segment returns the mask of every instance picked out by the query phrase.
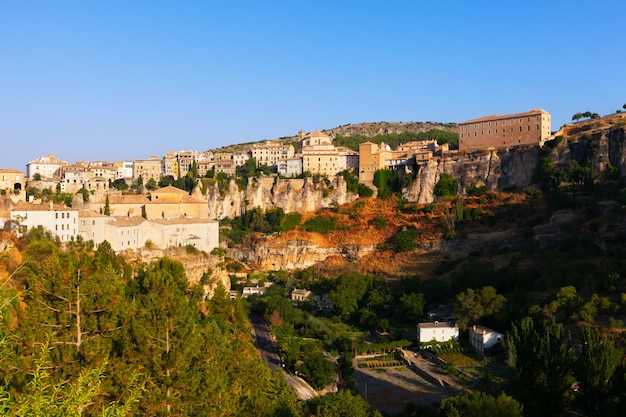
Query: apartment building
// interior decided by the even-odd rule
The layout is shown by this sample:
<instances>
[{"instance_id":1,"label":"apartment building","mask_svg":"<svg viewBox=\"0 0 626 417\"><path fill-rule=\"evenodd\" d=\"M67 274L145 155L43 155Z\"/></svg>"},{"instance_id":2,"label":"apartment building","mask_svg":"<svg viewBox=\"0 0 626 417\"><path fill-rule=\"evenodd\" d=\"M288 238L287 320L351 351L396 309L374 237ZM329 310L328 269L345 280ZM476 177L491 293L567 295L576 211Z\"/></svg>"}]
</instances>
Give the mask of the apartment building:
<instances>
[{"instance_id":1,"label":"apartment building","mask_svg":"<svg viewBox=\"0 0 626 417\"><path fill-rule=\"evenodd\" d=\"M459 123L457 129L459 136L459 151L468 151L483 150L493 148L503 148L524 145L540 145L551 136L551 114L541 109L534 109L524 113L501 115L487 116Z\"/></svg>"},{"instance_id":2,"label":"apartment building","mask_svg":"<svg viewBox=\"0 0 626 417\"><path fill-rule=\"evenodd\" d=\"M171 176L176 180L179 176L179 169L178 162L177 153L173 151L169 151L164 155L162 162L162 172L163 176Z\"/></svg>"},{"instance_id":3,"label":"apartment building","mask_svg":"<svg viewBox=\"0 0 626 417\"><path fill-rule=\"evenodd\" d=\"M49 154L48 156L44 156L29 162L26 166L26 176L32 180L36 173L43 179L59 179L61 175L61 168L69 163L58 159L54 154Z\"/></svg>"},{"instance_id":4,"label":"apartment building","mask_svg":"<svg viewBox=\"0 0 626 417\"><path fill-rule=\"evenodd\" d=\"M138 159L134 161L134 165L133 180L137 180L141 176L145 185L151 178L158 182L162 175L162 164L161 159L157 156L150 156L150 159Z\"/></svg>"},{"instance_id":5,"label":"apartment building","mask_svg":"<svg viewBox=\"0 0 626 417\"><path fill-rule=\"evenodd\" d=\"M265 164L271 167L278 166L279 161L291 158L294 156L295 151L292 145L283 143L276 141L267 141L254 144L250 152L251 157L255 158L257 166Z\"/></svg>"}]
</instances>

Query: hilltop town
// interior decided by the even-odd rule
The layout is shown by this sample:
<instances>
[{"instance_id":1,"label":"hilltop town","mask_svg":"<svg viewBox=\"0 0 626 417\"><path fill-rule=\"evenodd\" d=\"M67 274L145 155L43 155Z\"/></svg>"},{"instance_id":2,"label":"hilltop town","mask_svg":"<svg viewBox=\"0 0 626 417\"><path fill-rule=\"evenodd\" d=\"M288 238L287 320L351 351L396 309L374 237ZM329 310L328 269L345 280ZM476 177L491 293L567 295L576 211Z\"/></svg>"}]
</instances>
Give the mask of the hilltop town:
<instances>
[{"instance_id":1,"label":"hilltop town","mask_svg":"<svg viewBox=\"0 0 626 417\"><path fill-rule=\"evenodd\" d=\"M3 195L9 195L11 203L3 204L0 216L2 226L10 220L16 232L23 233L32 227L43 227L62 242L69 242L75 239L92 240L96 246L106 239L116 251L141 248L147 242L160 247L193 245L196 249L208 252L218 245L216 216L209 214L205 197L193 181L186 192L172 186L180 178L190 178L200 184L199 178L234 177L252 160L257 167L264 167L266 172L285 179L318 176L333 179L342 171L358 172L358 182L374 189L374 173L382 169L395 171L400 179L416 172L433 158L444 159L460 152L525 145L540 145L550 137L550 115L541 109L524 113L502 116L493 116L467 121L456 126L427 124L431 129L436 128L459 136L457 143L438 143L437 139L416 140L398 144L393 150L389 144L363 141L354 149L332 143L337 136L350 131L346 126L329 131L334 138L318 130L306 134L301 130L295 138L254 143L238 147L232 151L225 149L210 151L183 150L137 160L113 162L101 161L68 163L51 154L28 162L25 172L10 168L0 169L0 185ZM387 124L377 131L384 134L396 131ZM400 128L418 130L421 126L407 125ZM64 196L63 202L51 197L55 194Z\"/></svg>"}]
</instances>

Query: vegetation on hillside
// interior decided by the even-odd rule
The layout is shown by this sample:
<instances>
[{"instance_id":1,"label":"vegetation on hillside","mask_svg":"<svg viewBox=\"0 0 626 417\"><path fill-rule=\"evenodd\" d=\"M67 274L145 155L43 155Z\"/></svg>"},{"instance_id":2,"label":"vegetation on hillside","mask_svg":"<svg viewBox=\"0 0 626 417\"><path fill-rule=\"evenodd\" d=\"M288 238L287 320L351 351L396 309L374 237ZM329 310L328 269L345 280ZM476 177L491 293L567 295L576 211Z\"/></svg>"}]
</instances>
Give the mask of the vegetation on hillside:
<instances>
[{"instance_id":1,"label":"vegetation on hillside","mask_svg":"<svg viewBox=\"0 0 626 417\"><path fill-rule=\"evenodd\" d=\"M437 140L438 144L449 144L454 147L458 146L458 133L436 129L432 129L428 131L419 133L413 132L406 132L398 134L381 134L371 137L360 135L343 136L339 135L334 139L334 145L347 147L356 151L359 151L359 145L364 142L372 142L378 144L384 143L388 145L393 149L397 148L399 145L414 141Z\"/></svg>"}]
</instances>

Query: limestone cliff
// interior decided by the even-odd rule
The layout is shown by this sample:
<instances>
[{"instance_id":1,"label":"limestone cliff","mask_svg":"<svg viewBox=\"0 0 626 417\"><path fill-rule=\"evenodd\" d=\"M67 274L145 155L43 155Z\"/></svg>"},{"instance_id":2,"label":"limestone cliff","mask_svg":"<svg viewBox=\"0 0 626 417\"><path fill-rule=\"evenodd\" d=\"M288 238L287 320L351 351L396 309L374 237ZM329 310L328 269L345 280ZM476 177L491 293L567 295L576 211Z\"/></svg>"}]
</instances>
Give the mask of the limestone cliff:
<instances>
[{"instance_id":1,"label":"limestone cliff","mask_svg":"<svg viewBox=\"0 0 626 417\"><path fill-rule=\"evenodd\" d=\"M590 161L593 166L596 176L602 176L610 164L617 169L622 177L626 176L626 135L623 127L616 127L609 129L604 129L568 138L562 138L548 143L541 149L537 147L523 147L482 151L470 153L451 153L441 158L435 158L417 166L413 182L403 190L403 196L406 200L426 204L434 201L433 190L442 173L450 174L458 183L460 193L464 194L468 186L475 181L478 186L486 186L489 191L499 191L509 188L521 189L532 184L533 173L542 157L549 157L555 166L566 166L572 161L576 161L583 167Z\"/></svg>"},{"instance_id":2,"label":"limestone cliff","mask_svg":"<svg viewBox=\"0 0 626 417\"><path fill-rule=\"evenodd\" d=\"M206 198L208 202L210 216L217 219L232 218L239 216L247 209L258 207L264 210L278 208L282 208L286 213L295 212L310 212L322 208L326 208L354 201L358 196L347 191L345 180L341 176L329 182L324 181L316 182L310 177L302 179L284 179L263 176L259 178L250 178L245 190L239 190L236 182L231 180L226 190L220 192L217 183L207 189Z\"/></svg>"}]
</instances>

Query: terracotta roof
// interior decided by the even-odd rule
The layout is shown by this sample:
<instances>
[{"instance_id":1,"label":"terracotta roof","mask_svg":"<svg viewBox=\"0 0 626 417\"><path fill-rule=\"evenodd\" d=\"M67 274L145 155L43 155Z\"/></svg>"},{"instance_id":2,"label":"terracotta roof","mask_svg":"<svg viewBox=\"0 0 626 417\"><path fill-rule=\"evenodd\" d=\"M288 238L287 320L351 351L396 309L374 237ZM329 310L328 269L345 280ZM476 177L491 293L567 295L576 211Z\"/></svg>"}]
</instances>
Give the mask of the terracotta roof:
<instances>
[{"instance_id":1,"label":"terracotta roof","mask_svg":"<svg viewBox=\"0 0 626 417\"><path fill-rule=\"evenodd\" d=\"M155 223L164 225L179 224L188 224L211 223L219 223L215 220L186 217L177 217L175 218L159 218L151 219L151 221Z\"/></svg>"},{"instance_id":2,"label":"terracotta roof","mask_svg":"<svg viewBox=\"0 0 626 417\"><path fill-rule=\"evenodd\" d=\"M541 109L532 109L527 112L523 113L512 114L504 115L498 115L484 116L479 118L467 120L467 121L459 123L459 125L480 122L496 120L507 119L532 116L530 115L549 114L545 110Z\"/></svg>"},{"instance_id":3,"label":"terracotta roof","mask_svg":"<svg viewBox=\"0 0 626 417\"><path fill-rule=\"evenodd\" d=\"M11 168L1 169L0 167L0 172L3 173L19 173L23 174L25 172L17 170Z\"/></svg>"},{"instance_id":4,"label":"terracotta roof","mask_svg":"<svg viewBox=\"0 0 626 417\"><path fill-rule=\"evenodd\" d=\"M146 204L150 202L150 201L146 195L109 195L109 204Z\"/></svg>"},{"instance_id":5,"label":"terracotta roof","mask_svg":"<svg viewBox=\"0 0 626 417\"><path fill-rule=\"evenodd\" d=\"M116 227L131 227L139 225L147 220L142 217L138 216L128 217L117 216L115 217L110 217L111 221L107 222L107 224Z\"/></svg>"},{"instance_id":6,"label":"terracotta roof","mask_svg":"<svg viewBox=\"0 0 626 417\"><path fill-rule=\"evenodd\" d=\"M305 136L308 137L323 137L330 138L329 136L318 130L315 130L312 132Z\"/></svg>"},{"instance_id":7,"label":"terracotta roof","mask_svg":"<svg viewBox=\"0 0 626 417\"><path fill-rule=\"evenodd\" d=\"M186 191L182 190L171 185L161 188L157 189L150 194L161 194L165 193L172 194L170 193L179 194L183 194L188 195L190 194Z\"/></svg>"},{"instance_id":8,"label":"terracotta roof","mask_svg":"<svg viewBox=\"0 0 626 417\"><path fill-rule=\"evenodd\" d=\"M36 204L25 202L21 202L12 209L12 211L78 211L78 209L64 206L57 204L53 204L51 208L49 203Z\"/></svg>"}]
</instances>

